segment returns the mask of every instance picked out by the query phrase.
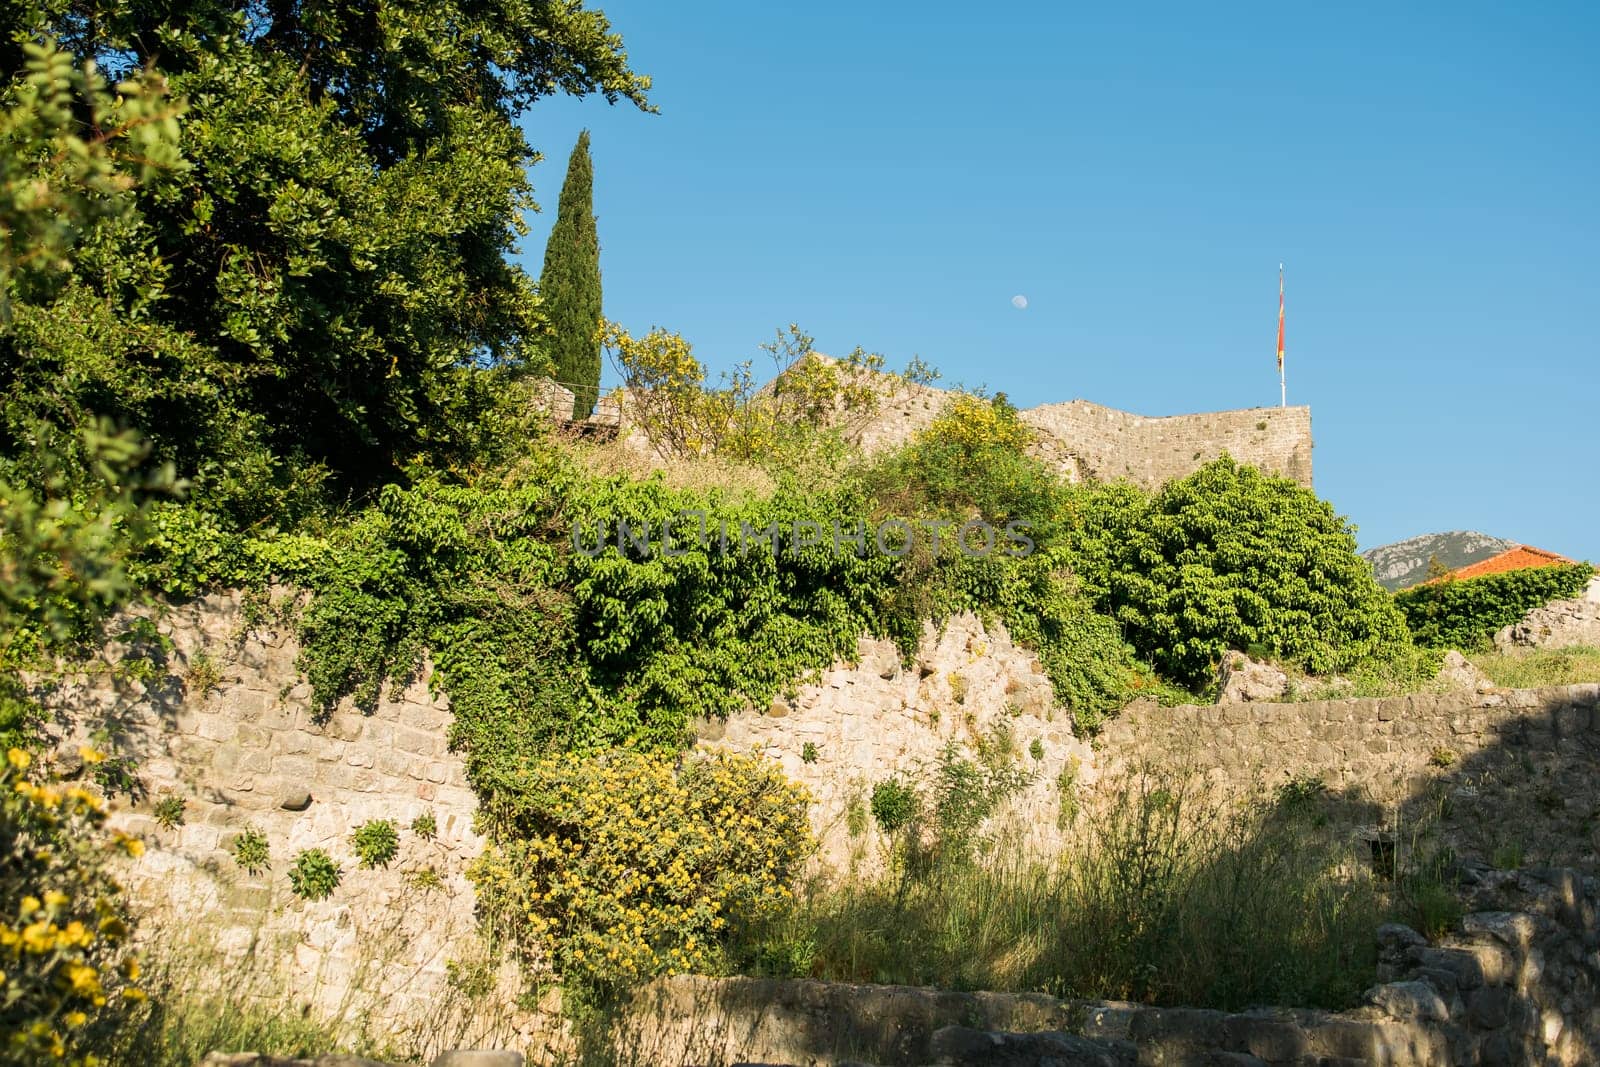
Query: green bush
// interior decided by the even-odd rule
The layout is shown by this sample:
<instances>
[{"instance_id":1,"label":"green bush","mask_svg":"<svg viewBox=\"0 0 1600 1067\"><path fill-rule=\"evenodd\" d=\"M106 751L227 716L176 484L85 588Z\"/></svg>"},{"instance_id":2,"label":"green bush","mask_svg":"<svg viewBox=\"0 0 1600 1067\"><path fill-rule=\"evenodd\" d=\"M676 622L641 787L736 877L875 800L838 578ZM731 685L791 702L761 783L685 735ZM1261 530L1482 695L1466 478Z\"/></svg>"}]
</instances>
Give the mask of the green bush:
<instances>
[{"instance_id":1,"label":"green bush","mask_svg":"<svg viewBox=\"0 0 1600 1067\"><path fill-rule=\"evenodd\" d=\"M341 882L341 872L328 853L320 848L304 849L297 855L289 873L291 886L296 895L311 901L323 900L330 896Z\"/></svg>"},{"instance_id":2,"label":"green bush","mask_svg":"<svg viewBox=\"0 0 1600 1067\"><path fill-rule=\"evenodd\" d=\"M433 840L437 834L437 824L435 816L430 810L416 816L413 820L410 827L413 833L423 840Z\"/></svg>"},{"instance_id":3,"label":"green bush","mask_svg":"<svg viewBox=\"0 0 1600 1067\"><path fill-rule=\"evenodd\" d=\"M753 926L772 922L790 905L790 885L812 848L805 792L785 779L775 763L753 756L693 757L675 771L672 760L616 750L593 758L565 755L532 762L495 780L482 809L490 844L468 873L477 886L480 911L495 934L521 949L525 963L583 988L607 990L658 974L715 973L728 969L728 947Z\"/></svg>"},{"instance_id":4,"label":"green bush","mask_svg":"<svg viewBox=\"0 0 1600 1067\"><path fill-rule=\"evenodd\" d=\"M964 521L975 514L999 528L1014 520L1027 524L1034 536L1049 539L1060 500L1068 487L1058 471L1025 452L1034 435L1003 395L989 397L960 393L951 398L938 417L906 445L865 466L860 477L870 497L877 502L881 515L928 515Z\"/></svg>"},{"instance_id":5,"label":"green bush","mask_svg":"<svg viewBox=\"0 0 1600 1067\"><path fill-rule=\"evenodd\" d=\"M1420 644L1437 648L1453 648L1470 651L1486 648L1494 632L1520 621L1528 612L1554 601L1578 597L1595 571L1591 564L1577 564L1530 568L1472 578L1439 581L1407 589L1395 595L1395 602L1404 614L1414 639Z\"/></svg>"},{"instance_id":6,"label":"green bush","mask_svg":"<svg viewBox=\"0 0 1600 1067\"><path fill-rule=\"evenodd\" d=\"M398 836L394 823L389 820L369 820L357 829L352 836L351 843L362 867L369 868L386 867L396 854L398 847Z\"/></svg>"},{"instance_id":7,"label":"green bush","mask_svg":"<svg viewBox=\"0 0 1600 1067\"><path fill-rule=\"evenodd\" d=\"M1257 648L1278 660L1323 675L1405 647L1405 621L1357 551L1353 528L1313 492L1289 480L1240 465L1225 455L1147 498L1127 487L1085 487L1071 505L1066 538L1085 590L1101 610L1114 618L1133 647L1167 677L1188 685L1206 684L1225 650Z\"/></svg>"}]
</instances>

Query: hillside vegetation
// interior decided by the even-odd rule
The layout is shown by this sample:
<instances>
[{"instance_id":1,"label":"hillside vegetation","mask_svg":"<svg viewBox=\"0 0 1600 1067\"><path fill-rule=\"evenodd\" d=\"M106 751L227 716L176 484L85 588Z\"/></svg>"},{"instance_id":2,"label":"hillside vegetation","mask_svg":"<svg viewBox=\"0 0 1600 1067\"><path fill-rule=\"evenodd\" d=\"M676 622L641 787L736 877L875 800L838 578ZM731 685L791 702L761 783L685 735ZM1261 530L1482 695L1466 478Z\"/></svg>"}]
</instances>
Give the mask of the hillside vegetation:
<instances>
[{"instance_id":1,"label":"hillside vegetation","mask_svg":"<svg viewBox=\"0 0 1600 1067\"><path fill-rule=\"evenodd\" d=\"M555 433L535 402L552 347L533 287L509 257L531 195L518 113L557 89L650 105L605 17L576 3L484 7L429 0L395 9L377 37L355 5L31 5L6 14L0 157L0 624L0 732L8 751L0 935L9 992L0 1007L10 1062L46 1055L85 1062L145 996L125 952L123 905L99 866L104 852L138 847L101 831L99 795L134 789L137 771L114 751L89 753L96 791L63 792L41 779L29 755L47 742L32 688L105 639L104 621L128 601L244 587L255 613L282 612L298 632L316 706L370 705L431 661L492 842L476 871L484 921L536 974L600 996L652 975L693 970L846 968L839 906L793 901L811 843L803 793L763 760L686 757L693 722L764 704L879 634L910 654L924 628L964 610L1001 624L1036 655L1079 730L1089 733L1139 695L1180 702L1206 690L1224 650L1246 649L1307 673L1418 672L1417 642L1472 636L1526 598L1447 596L1406 612L1374 579L1347 520L1308 489L1224 457L1151 493L1125 484L1073 485L1028 451L1030 432L1004 397L956 392L931 426L894 451L865 457L840 428L875 411L856 374L887 375L881 357L859 351L838 365L814 361L797 327L776 343L783 383L759 393L747 365L716 382L681 337L601 326L646 433L669 469L645 474L614 451ZM1254 969L1282 945L1326 941L1350 899L1325 854L1275 868L1308 910L1297 924L1221 930L1184 902L1217 899L1240 868L1219 841L1183 855L1122 932L1127 942L1067 975L1061 939L1040 935L1015 981L1141 996L1344 998L1356 979L1334 967L1210 993L1199 977L1224 937L1240 940ZM890 901L937 901L978 853L976 832L1006 776L954 760L943 792L887 789L872 814L901 847L895 881L865 892L857 920ZM1068 900L1119 910L1114 873L1046 866L1045 912ZM907 837L923 799L951 843L931 861ZM1179 967L1162 936L1180 930L1187 971L1164 986L1140 977L1150 965ZM1168 795L1138 801L1170 826L1162 848L1184 836ZM83 845L19 865L73 826ZM1278 822L1247 827L1259 849L1284 848ZM937 980L933 954L902 973Z\"/></svg>"}]
</instances>

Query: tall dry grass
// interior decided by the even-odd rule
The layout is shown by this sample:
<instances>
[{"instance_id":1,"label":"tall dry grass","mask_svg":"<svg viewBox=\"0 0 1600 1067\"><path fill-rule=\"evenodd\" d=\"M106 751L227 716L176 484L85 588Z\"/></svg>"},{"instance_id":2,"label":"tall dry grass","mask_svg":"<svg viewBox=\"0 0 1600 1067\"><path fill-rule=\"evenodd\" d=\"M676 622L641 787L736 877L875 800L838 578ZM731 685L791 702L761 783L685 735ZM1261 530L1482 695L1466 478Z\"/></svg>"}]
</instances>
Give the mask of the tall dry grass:
<instances>
[{"instance_id":1,"label":"tall dry grass","mask_svg":"<svg viewBox=\"0 0 1600 1067\"><path fill-rule=\"evenodd\" d=\"M1064 851L1045 860L1029 859L1000 841L920 872L902 866L865 882L813 885L787 927L767 933L756 968L836 980L1006 991L1037 991L1070 998L1113 999L1236 1010L1255 1005L1348 1008L1374 980L1376 926L1406 906L1392 883L1377 876L1353 842L1323 824L1314 793L1288 788L1238 806L1210 793L1199 775L1141 771L1122 780L1079 824Z\"/></svg>"}]
</instances>

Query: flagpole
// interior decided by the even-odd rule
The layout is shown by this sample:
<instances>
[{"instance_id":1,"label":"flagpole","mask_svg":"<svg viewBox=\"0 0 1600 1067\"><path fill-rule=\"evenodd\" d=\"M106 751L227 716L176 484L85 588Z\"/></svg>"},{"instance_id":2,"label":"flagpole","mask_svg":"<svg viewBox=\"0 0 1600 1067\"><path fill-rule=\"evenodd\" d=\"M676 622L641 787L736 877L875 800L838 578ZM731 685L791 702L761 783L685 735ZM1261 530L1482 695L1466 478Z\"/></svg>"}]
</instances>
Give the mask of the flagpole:
<instances>
[{"instance_id":1,"label":"flagpole","mask_svg":"<svg viewBox=\"0 0 1600 1067\"><path fill-rule=\"evenodd\" d=\"M1286 409L1286 379L1284 363L1283 337L1284 313L1284 280L1283 276L1284 266L1280 261L1280 315L1278 339L1279 343L1278 359L1280 372L1280 406Z\"/></svg>"}]
</instances>

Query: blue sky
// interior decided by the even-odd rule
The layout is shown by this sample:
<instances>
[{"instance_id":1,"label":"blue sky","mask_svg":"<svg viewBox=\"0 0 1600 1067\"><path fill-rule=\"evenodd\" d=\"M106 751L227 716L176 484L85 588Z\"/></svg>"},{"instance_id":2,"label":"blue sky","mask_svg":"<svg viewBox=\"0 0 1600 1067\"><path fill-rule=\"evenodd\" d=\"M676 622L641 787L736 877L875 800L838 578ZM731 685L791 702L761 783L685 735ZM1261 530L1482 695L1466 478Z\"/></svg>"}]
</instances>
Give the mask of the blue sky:
<instances>
[{"instance_id":1,"label":"blue sky","mask_svg":"<svg viewBox=\"0 0 1600 1067\"><path fill-rule=\"evenodd\" d=\"M997 7L823 0L804 5L614 0L603 5L638 69L655 77L656 116L594 98L542 100L523 122L546 159L532 174L544 213L533 217L524 259L536 275L569 151L580 129L592 130L606 315L638 333L656 324L681 332L714 370L754 356L778 326L798 321L827 353L862 345L898 363L919 354L953 381L1005 391L1021 407L1079 397L1149 415L1277 404L1274 352L1278 262L1287 264L1289 402L1313 406L1316 489L1359 526L1364 547L1434 530L1475 529L1596 561L1600 553L1600 7L1591 4L1091 5L1019 2Z\"/></svg>"}]
</instances>

